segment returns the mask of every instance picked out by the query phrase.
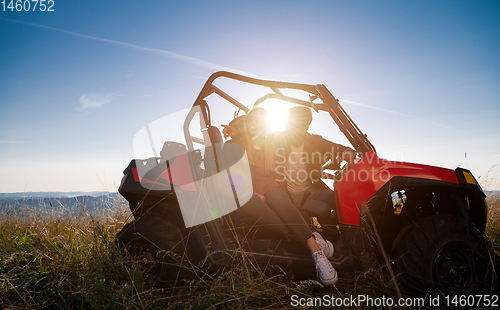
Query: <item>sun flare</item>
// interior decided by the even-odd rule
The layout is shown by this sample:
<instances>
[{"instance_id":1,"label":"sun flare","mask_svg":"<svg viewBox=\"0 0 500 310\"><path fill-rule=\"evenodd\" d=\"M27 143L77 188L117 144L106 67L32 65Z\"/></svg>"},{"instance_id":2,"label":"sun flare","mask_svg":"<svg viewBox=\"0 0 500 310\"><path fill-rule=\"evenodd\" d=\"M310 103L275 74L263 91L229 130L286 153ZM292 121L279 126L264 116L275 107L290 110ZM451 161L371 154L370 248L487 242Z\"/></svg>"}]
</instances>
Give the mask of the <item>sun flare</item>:
<instances>
[{"instance_id":1,"label":"sun flare","mask_svg":"<svg viewBox=\"0 0 500 310\"><path fill-rule=\"evenodd\" d=\"M269 115L268 120L272 132L281 131L285 130L288 113L289 108L294 105L280 101L271 101L269 102L265 102L260 106L267 110Z\"/></svg>"}]
</instances>

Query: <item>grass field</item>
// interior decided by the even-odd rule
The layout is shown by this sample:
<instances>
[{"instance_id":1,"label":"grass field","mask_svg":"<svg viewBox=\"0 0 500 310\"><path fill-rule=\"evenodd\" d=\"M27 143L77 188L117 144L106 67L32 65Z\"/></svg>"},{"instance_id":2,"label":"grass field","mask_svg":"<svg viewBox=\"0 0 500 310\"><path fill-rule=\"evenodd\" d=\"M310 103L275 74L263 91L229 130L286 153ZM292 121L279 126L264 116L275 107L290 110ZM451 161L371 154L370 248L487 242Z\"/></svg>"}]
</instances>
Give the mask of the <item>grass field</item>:
<instances>
[{"instance_id":1,"label":"grass field","mask_svg":"<svg viewBox=\"0 0 500 310\"><path fill-rule=\"evenodd\" d=\"M271 278L265 270L252 269L250 258L241 257L232 270L227 270L223 276L213 277L208 275L193 279L185 286L162 290L149 288L138 265L126 259L115 246L114 235L131 219L125 204L120 204L115 213L109 216L96 218L83 214L73 218L60 218L44 219L35 215L28 218L4 215L0 219L0 309L94 309L250 309L263 308L272 309L291 308L291 296L318 297L328 294L343 298L364 294L373 298L385 296L397 296L390 274L384 266L367 261L368 268L363 272L340 278L333 288L323 289L315 280L290 282L279 272ZM497 271L500 265L499 255L500 247L500 199L489 199L490 210L487 235L495 243L493 258ZM498 293L497 275L493 274L485 294Z\"/></svg>"}]
</instances>

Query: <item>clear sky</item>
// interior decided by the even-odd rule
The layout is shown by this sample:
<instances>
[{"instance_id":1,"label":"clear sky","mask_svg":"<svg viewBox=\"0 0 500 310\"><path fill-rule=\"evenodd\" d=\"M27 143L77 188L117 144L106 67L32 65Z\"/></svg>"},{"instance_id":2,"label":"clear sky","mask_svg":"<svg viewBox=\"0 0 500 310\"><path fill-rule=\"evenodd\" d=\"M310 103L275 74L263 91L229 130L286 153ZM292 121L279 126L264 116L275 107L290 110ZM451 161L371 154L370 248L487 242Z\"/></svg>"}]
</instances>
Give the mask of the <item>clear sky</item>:
<instances>
[{"instance_id":1,"label":"clear sky","mask_svg":"<svg viewBox=\"0 0 500 310\"><path fill-rule=\"evenodd\" d=\"M500 189L500 1L158 1L136 1L54 0L53 12L33 10L34 1L29 11L11 12L7 0L0 7L0 192L63 191L116 191L123 171L133 156L133 137L141 128L159 118L192 105L207 78L217 70L244 72L269 79L326 85L358 125L368 135L381 157L453 168L459 166L470 169L485 189Z\"/></svg>"}]
</instances>

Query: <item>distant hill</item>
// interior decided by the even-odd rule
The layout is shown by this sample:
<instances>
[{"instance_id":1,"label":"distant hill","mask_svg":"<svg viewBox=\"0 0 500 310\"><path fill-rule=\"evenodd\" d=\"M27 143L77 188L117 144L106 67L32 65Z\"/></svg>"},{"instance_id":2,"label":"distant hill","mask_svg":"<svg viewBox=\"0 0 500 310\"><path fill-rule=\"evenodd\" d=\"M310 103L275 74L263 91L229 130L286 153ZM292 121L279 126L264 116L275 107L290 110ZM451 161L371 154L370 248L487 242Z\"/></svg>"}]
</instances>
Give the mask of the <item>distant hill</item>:
<instances>
[{"instance_id":1,"label":"distant hill","mask_svg":"<svg viewBox=\"0 0 500 310\"><path fill-rule=\"evenodd\" d=\"M485 191L486 196L489 198L498 198L496 199L500 198L500 191L496 190L498 191Z\"/></svg>"},{"instance_id":2,"label":"distant hill","mask_svg":"<svg viewBox=\"0 0 500 310\"><path fill-rule=\"evenodd\" d=\"M54 216L75 217L82 214L97 215L102 216L116 212L118 207L128 210L128 203L118 192L31 192L29 193L0 193L0 217L11 215L34 216ZM500 199L500 191L485 191L486 196L491 199Z\"/></svg>"},{"instance_id":3,"label":"distant hill","mask_svg":"<svg viewBox=\"0 0 500 310\"><path fill-rule=\"evenodd\" d=\"M27 192L5 193L0 193L0 199L17 199L40 198L59 198L68 197L66 198L81 196L90 196L95 197L103 195L112 194L116 194L116 192L92 191L94 192L82 192L77 191L73 192Z\"/></svg>"},{"instance_id":4,"label":"distant hill","mask_svg":"<svg viewBox=\"0 0 500 310\"><path fill-rule=\"evenodd\" d=\"M0 216L16 215L17 216L31 216L54 217L52 216L74 217L84 214L102 216L116 212L118 207L128 209L126 200L116 192L93 192L89 193L79 192L40 192L36 193L18 193L0 194Z\"/></svg>"}]
</instances>

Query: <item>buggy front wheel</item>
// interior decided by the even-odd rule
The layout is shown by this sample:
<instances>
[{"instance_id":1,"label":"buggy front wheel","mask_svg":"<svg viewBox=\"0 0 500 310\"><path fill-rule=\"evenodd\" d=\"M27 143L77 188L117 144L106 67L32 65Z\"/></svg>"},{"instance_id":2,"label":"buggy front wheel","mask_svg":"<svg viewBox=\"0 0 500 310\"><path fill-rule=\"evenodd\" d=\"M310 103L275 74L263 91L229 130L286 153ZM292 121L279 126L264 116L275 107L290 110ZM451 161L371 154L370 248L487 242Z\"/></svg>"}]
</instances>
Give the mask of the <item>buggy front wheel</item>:
<instances>
[{"instance_id":1,"label":"buggy front wheel","mask_svg":"<svg viewBox=\"0 0 500 310\"><path fill-rule=\"evenodd\" d=\"M451 295L470 293L479 285L481 277L478 266L486 261L487 253L487 243L484 237L477 231L468 228L464 219L448 215L436 215L425 218L418 223L413 224L404 236L395 252L396 267L399 280L407 292L425 296L427 292Z\"/></svg>"}]
</instances>

